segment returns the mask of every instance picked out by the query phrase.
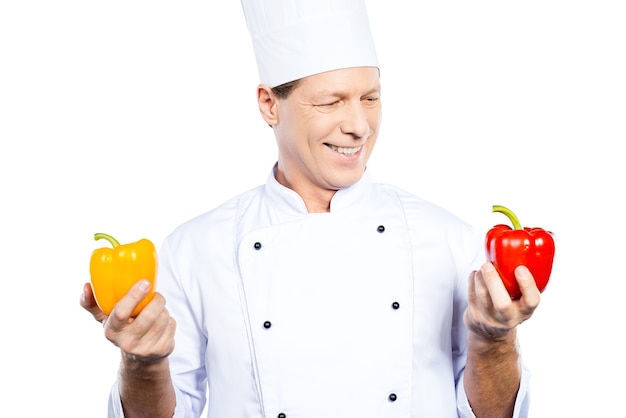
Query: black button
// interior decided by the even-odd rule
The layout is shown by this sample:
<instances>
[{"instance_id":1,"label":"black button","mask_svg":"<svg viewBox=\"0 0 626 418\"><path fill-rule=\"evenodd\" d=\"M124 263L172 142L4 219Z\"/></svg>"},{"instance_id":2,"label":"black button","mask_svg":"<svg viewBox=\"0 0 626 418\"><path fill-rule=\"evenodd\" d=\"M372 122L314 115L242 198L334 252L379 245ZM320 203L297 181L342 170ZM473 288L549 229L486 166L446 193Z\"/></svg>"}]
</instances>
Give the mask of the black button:
<instances>
[{"instance_id":1,"label":"black button","mask_svg":"<svg viewBox=\"0 0 626 418\"><path fill-rule=\"evenodd\" d=\"M270 321L265 321L263 325L265 327L263 328L269 329L271 326L272 325Z\"/></svg>"},{"instance_id":2,"label":"black button","mask_svg":"<svg viewBox=\"0 0 626 418\"><path fill-rule=\"evenodd\" d=\"M279 413L277 416L277 418L286 418L286 414L282 413Z\"/></svg>"},{"instance_id":3,"label":"black button","mask_svg":"<svg viewBox=\"0 0 626 418\"><path fill-rule=\"evenodd\" d=\"M263 245L259 242L255 242L254 244L254 248L257 250L260 250L262 246Z\"/></svg>"},{"instance_id":4,"label":"black button","mask_svg":"<svg viewBox=\"0 0 626 418\"><path fill-rule=\"evenodd\" d=\"M382 225L381 225L377 227L377 231L380 233L383 233L385 231L385 227Z\"/></svg>"},{"instance_id":5,"label":"black button","mask_svg":"<svg viewBox=\"0 0 626 418\"><path fill-rule=\"evenodd\" d=\"M399 309L400 305L398 302L393 302L392 304L392 308L395 310Z\"/></svg>"},{"instance_id":6,"label":"black button","mask_svg":"<svg viewBox=\"0 0 626 418\"><path fill-rule=\"evenodd\" d=\"M395 393L391 393L388 397L389 401L394 402L397 400L397 395Z\"/></svg>"}]
</instances>

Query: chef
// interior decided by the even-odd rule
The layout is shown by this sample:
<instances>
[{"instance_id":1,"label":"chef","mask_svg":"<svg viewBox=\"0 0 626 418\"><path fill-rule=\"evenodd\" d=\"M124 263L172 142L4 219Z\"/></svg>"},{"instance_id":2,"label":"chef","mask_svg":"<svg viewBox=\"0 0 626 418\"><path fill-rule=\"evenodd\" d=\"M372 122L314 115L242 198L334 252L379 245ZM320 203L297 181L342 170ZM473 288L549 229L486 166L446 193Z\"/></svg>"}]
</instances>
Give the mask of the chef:
<instances>
[{"instance_id":1,"label":"chef","mask_svg":"<svg viewBox=\"0 0 626 418\"><path fill-rule=\"evenodd\" d=\"M381 418L526 416L528 407L528 375L517 350L516 326L529 318L539 302L539 293L527 269L518 268L518 280L525 295L512 302L493 267L483 259L482 237L470 226L442 208L398 188L374 182L366 164L378 137L381 121L380 71L363 0L242 0L242 4L257 60L260 82L256 93L261 116L274 132L279 155L264 183L179 226L165 241L160 252L157 295L135 320L129 320L130 312L147 291L147 283L141 280L107 317L98 310L88 285L80 303L104 324L106 337L122 349L119 377L111 389L109 417L198 417L206 410L209 418Z\"/></svg>"}]
</instances>

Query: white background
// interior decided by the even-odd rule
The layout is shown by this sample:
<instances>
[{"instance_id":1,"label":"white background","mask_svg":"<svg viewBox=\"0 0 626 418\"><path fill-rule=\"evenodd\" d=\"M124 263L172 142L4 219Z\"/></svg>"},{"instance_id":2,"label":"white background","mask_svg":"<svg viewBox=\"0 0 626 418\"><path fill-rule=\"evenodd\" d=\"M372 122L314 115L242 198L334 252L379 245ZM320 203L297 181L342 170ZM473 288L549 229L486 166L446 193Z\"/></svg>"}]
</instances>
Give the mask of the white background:
<instances>
[{"instance_id":1,"label":"white background","mask_svg":"<svg viewBox=\"0 0 626 418\"><path fill-rule=\"evenodd\" d=\"M108 390L116 375L118 350L104 339L101 328L78 304L92 250L102 245L93 241L94 232L106 232L127 243L146 236L158 245L176 225L265 180L277 154L270 129L262 121L255 106L256 68L239 1L6 1L0 5L0 290L2 416L61 416L104 417ZM375 180L393 183L440 204L484 230L507 219L490 211L493 203L513 208L524 225L548 228L557 235L557 253L552 278L534 318L520 327L520 343L532 372L532 418L581 416L610 417L623 413L623 306L625 250L624 147L626 136L626 17L620 1L459 1L413 2L411 11L402 0L368 1L382 69L384 123L370 166Z\"/></svg>"}]
</instances>

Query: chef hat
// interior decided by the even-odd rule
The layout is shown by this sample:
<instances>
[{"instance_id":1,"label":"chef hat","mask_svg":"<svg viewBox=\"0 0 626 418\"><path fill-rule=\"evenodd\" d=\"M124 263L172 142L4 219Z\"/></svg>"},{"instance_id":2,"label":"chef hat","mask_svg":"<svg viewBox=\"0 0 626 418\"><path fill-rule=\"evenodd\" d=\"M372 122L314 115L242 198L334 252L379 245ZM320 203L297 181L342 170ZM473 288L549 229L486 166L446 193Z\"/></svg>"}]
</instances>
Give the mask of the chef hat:
<instances>
[{"instance_id":1,"label":"chef hat","mask_svg":"<svg viewBox=\"0 0 626 418\"><path fill-rule=\"evenodd\" d=\"M379 67L373 39L370 30L365 0L241 0L247 25L251 36L261 83L274 87L303 77L337 69L364 66Z\"/></svg>"}]
</instances>

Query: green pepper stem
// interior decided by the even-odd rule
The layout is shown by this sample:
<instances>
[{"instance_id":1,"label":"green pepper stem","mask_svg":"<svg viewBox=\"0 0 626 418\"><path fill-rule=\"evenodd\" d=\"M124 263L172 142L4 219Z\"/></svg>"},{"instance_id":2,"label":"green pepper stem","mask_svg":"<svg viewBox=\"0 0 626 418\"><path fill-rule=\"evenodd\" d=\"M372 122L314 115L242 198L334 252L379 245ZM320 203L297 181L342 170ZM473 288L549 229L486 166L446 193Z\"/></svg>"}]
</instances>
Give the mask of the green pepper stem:
<instances>
[{"instance_id":1,"label":"green pepper stem","mask_svg":"<svg viewBox=\"0 0 626 418\"><path fill-rule=\"evenodd\" d=\"M517 230L521 230L522 228L521 224L518 218L514 213L514 212L507 208L503 206L497 205L493 205L492 210L492 212L499 212L504 214L509 218L513 225L513 229Z\"/></svg>"},{"instance_id":2,"label":"green pepper stem","mask_svg":"<svg viewBox=\"0 0 626 418\"><path fill-rule=\"evenodd\" d=\"M97 233L93 236L96 241L100 239L105 239L110 242L113 247L114 248L120 245L120 243L113 237L107 234L101 233Z\"/></svg>"}]
</instances>

